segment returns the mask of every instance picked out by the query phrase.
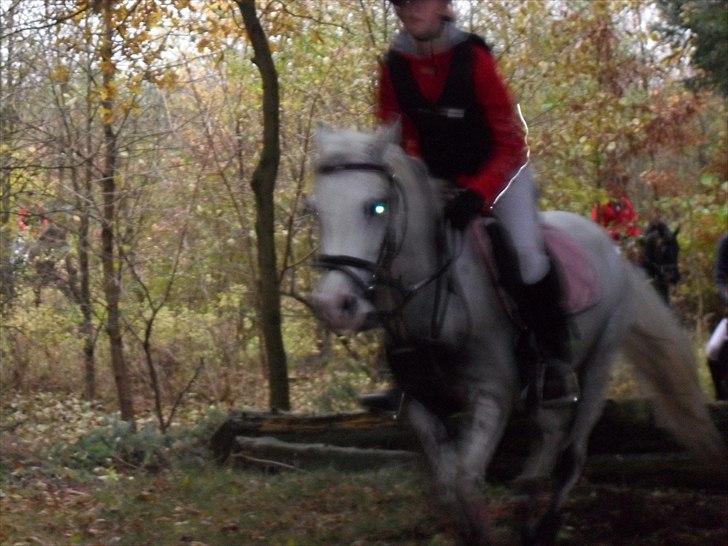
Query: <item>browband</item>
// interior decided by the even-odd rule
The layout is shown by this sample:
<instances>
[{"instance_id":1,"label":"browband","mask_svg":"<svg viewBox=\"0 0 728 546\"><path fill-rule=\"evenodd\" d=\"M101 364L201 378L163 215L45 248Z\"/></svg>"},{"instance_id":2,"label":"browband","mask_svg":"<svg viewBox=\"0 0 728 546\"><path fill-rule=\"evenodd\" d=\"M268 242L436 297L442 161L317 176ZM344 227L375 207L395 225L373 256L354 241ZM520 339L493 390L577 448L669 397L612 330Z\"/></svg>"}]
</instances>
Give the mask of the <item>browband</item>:
<instances>
[{"instance_id":1,"label":"browband","mask_svg":"<svg viewBox=\"0 0 728 546\"><path fill-rule=\"evenodd\" d=\"M385 165L376 163L360 162L362 163L339 163L326 165L322 165L317 168L317 173L325 175L337 173L345 171L370 171L382 173L388 176L390 175L389 170Z\"/></svg>"}]
</instances>

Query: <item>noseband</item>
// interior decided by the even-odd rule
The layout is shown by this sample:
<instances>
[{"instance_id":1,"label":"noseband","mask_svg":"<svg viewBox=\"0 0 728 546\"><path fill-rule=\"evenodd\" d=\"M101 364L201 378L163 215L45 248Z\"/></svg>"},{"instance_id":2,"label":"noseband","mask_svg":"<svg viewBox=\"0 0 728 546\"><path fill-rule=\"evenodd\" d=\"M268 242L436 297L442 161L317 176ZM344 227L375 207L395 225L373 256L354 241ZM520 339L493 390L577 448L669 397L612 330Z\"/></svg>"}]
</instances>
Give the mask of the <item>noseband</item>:
<instances>
[{"instance_id":1,"label":"noseband","mask_svg":"<svg viewBox=\"0 0 728 546\"><path fill-rule=\"evenodd\" d=\"M333 255L325 254L319 255L313 265L324 269L338 271L350 278L362 292L364 298L373 303L377 293L382 288L394 290L397 294L397 302L394 307L385 311L379 311L380 318L386 320L398 315L406 304L425 286L441 277L454 261L452 256L439 265L433 273L420 281L408 286L392 276L390 270L393 261L400 251L407 229L408 210L406 196L398 179L387 166L378 163L360 162L329 164L318 167L317 174L326 175L350 171L361 171L378 173L389 183L390 195L396 196L402 204L402 211L404 215L404 227L400 242L396 241L392 220L394 215L389 216L384 237L376 261L371 261L347 255ZM363 270L370 274L365 282L353 270Z\"/></svg>"}]
</instances>

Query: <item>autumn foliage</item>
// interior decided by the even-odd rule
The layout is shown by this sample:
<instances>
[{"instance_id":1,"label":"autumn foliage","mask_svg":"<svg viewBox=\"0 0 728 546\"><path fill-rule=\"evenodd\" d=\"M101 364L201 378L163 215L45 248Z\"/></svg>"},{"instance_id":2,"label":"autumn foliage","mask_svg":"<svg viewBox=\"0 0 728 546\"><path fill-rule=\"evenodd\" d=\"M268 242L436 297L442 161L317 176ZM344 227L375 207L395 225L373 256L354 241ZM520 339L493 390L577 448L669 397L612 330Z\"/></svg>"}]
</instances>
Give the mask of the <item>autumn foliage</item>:
<instances>
[{"instance_id":1,"label":"autumn foliage","mask_svg":"<svg viewBox=\"0 0 728 546\"><path fill-rule=\"evenodd\" d=\"M156 411L164 424L190 398L223 405L266 407L267 393L265 352L262 345L255 195L250 184L263 144L261 78L235 1L24 1L2 7L0 189L3 389L71 391L111 402L114 384L107 333L111 308L107 297L118 287L118 326L136 412ZM676 308L700 338L720 311L710 280L714 246L727 224L728 139L725 98L708 88L697 90L685 83L693 74L691 37L667 43L654 28L666 22L650 0L606 0L558 2L494 0L459 4L461 23L490 42L529 126L529 142L545 206L587 214L594 203L606 197L609 180L621 179L644 222L655 216L680 225L685 282L677 288ZM322 330L312 319L303 299L315 273L308 263L316 244L314 227L304 208L311 177L312 131L319 120L342 126L370 126L377 63L397 25L388 2L365 0L349 3L292 0L256 3L280 82L281 155L275 189L274 232L291 403L294 409L335 409L353 405L356 394L382 382L376 338L370 334L347 341ZM64 235L51 239L16 222L22 209L36 226L47 220Z\"/></svg>"}]
</instances>

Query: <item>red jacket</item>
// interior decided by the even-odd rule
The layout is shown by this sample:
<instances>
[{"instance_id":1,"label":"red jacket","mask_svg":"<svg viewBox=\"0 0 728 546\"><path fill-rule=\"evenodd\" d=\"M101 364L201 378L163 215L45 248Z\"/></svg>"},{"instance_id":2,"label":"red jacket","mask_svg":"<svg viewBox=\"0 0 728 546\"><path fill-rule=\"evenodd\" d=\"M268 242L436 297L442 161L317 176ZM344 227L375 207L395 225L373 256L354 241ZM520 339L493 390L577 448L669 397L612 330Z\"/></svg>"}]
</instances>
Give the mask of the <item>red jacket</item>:
<instances>
[{"instance_id":1,"label":"red jacket","mask_svg":"<svg viewBox=\"0 0 728 546\"><path fill-rule=\"evenodd\" d=\"M637 226L638 216L631 202L628 198L623 196L617 199L613 199L606 202L594 205L591 212L592 220L603 226L615 241L619 241L626 237L635 237L641 234L641 229Z\"/></svg>"},{"instance_id":2,"label":"red jacket","mask_svg":"<svg viewBox=\"0 0 728 546\"><path fill-rule=\"evenodd\" d=\"M459 176L454 182L460 187L474 191L491 204L527 159L525 140L521 124L516 115L507 89L497 70L495 61L490 53L480 48L474 48L473 67L473 78L476 98L486 119L492 139L492 156L474 176ZM426 99L434 102L441 93L445 84L452 57L452 49L427 57L405 55L419 90ZM379 85L377 117L384 122L401 117L403 133L402 145L407 154L420 156L417 132L412 124L400 110L387 66L382 64Z\"/></svg>"}]
</instances>

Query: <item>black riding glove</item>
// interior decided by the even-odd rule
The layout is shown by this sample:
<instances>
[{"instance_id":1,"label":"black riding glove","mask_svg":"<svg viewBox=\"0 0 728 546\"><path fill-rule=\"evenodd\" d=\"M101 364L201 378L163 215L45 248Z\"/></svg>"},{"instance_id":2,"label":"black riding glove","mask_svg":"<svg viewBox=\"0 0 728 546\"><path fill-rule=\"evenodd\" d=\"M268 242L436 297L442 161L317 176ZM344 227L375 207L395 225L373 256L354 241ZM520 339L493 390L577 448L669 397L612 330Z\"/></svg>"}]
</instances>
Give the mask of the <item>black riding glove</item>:
<instances>
[{"instance_id":1,"label":"black riding glove","mask_svg":"<svg viewBox=\"0 0 728 546\"><path fill-rule=\"evenodd\" d=\"M481 214L485 203L484 199L479 195L471 190L467 189L460 191L449 201L445 204L444 211L444 218L449 221L452 227L460 231L464 231L473 219Z\"/></svg>"}]
</instances>

